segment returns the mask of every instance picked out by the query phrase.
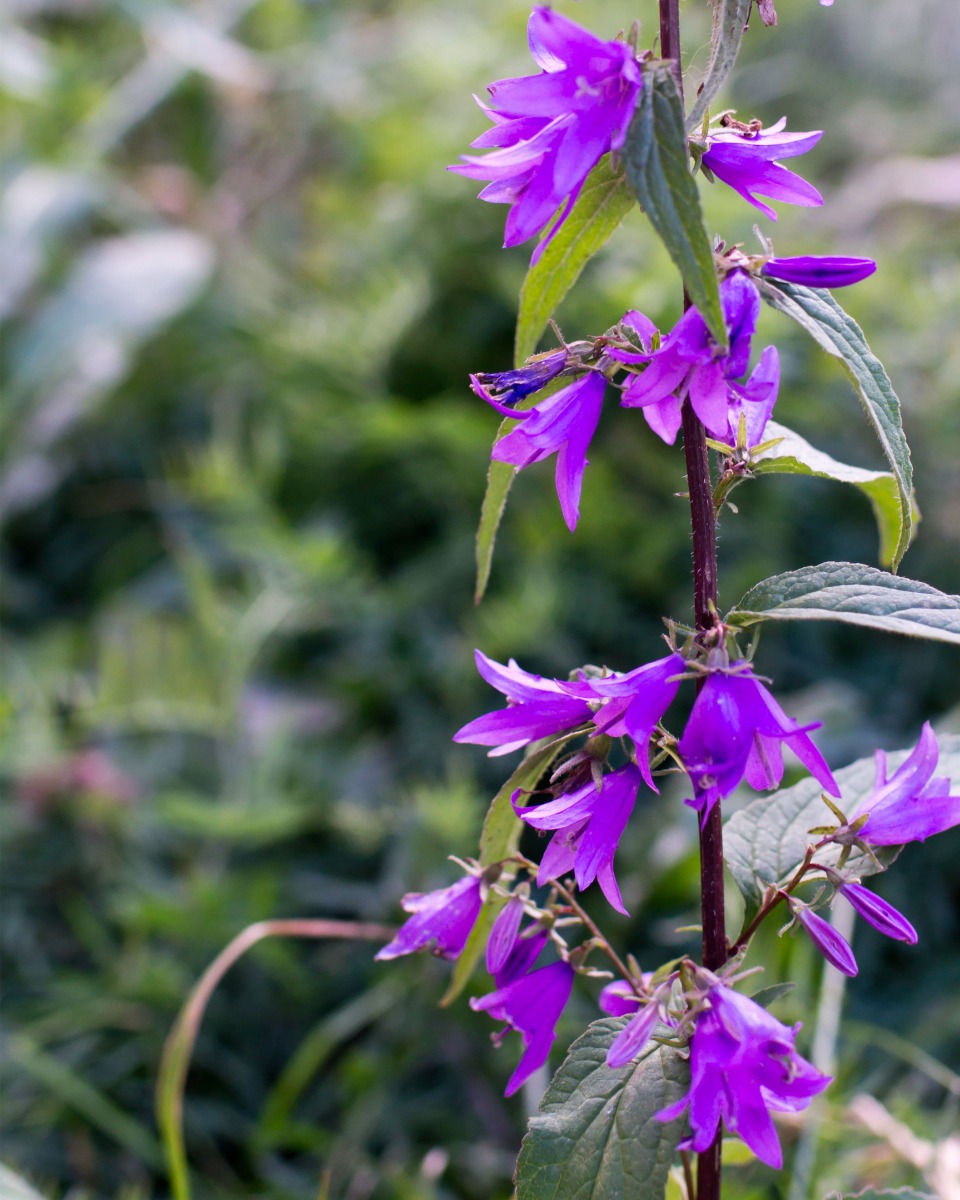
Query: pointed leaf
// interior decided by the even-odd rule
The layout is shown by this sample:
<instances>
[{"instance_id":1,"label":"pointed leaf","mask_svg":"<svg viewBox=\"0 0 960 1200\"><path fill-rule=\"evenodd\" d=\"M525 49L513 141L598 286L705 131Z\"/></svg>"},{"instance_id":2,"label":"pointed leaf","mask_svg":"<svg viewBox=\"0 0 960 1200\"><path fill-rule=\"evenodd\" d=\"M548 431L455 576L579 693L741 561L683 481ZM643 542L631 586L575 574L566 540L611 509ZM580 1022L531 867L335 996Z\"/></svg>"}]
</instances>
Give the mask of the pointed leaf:
<instances>
[{"instance_id":1,"label":"pointed leaf","mask_svg":"<svg viewBox=\"0 0 960 1200\"><path fill-rule=\"evenodd\" d=\"M682 102L670 63L658 62L644 66L644 85L623 151L627 177L647 215L681 273L690 300L698 309L717 343L725 349L729 344L721 307L713 253L704 225L698 188L691 173Z\"/></svg>"},{"instance_id":2,"label":"pointed leaf","mask_svg":"<svg viewBox=\"0 0 960 1200\"><path fill-rule=\"evenodd\" d=\"M879 439L896 481L900 501L901 531L890 563L895 571L910 543L912 523L911 497L913 485L910 452L902 426L900 402L882 365L871 351L858 325L837 303L829 291L768 280L759 280L761 293L768 304L793 318L830 354L840 359L857 392L865 412Z\"/></svg>"},{"instance_id":3,"label":"pointed leaf","mask_svg":"<svg viewBox=\"0 0 960 1200\"><path fill-rule=\"evenodd\" d=\"M765 427L764 440L778 438L780 443L755 457L752 466L753 474L795 474L826 478L854 485L866 495L872 506L880 537L880 561L886 566L891 565L903 538L905 517L898 485L893 473L870 470L841 463L813 446L803 438L783 425L771 421ZM914 506L913 518L919 516Z\"/></svg>"},{"instance_id":4,"label":"pointed leaf","mask_svg":"<svg viewBox=\"0 0 960 1200\"><path fill-rule=\"evenodd\" d=\"M642 1059L614 1070L605 1065L606 1052L629 1018L607 1018L595 1021L574 1044L549 1087L523 1141L517 1166L517 1200L663 1200L671 1164L685 1124L682 1117L666 1124L656 1120L655 1113L679 1100L689 1088L689 1066L678 1050L652 1042Z\"/></svg>"},{"instance_id":5,"label":"pointed leaf","mask_svg":"<svg viewBox=\"0 0 960 1200\"><path fill-rule=\"evenodd\" d=\"M587 178L571 212L538 260L529 269L521 289L516 335L516 366L520 366L534 353L543 330L587 263L603 246L636 202L622 170L614 171L609 154L602 159Z\"/></svg>"},{"instance_id":6,"label":"pointed leaf","mask_svg":"<svg viewBox=\"0 0 960 1200\"><path fill-rule=\"evenodd\" d=\"M863 564L828 562L772 577L759 583L749 590L726 618L731 625L746 627L765 620L833 620L906 635L960 644L960 596L946 594L922 582L906 579Z\"/></svg>"},{"instance_id":7,"label":"pointed leaf","mask_svg":"<svg viewBox=\"0 0 960 1200\"><path fill-rule=\"evenodd\" d=\"M476 536L476 561L477 573L474 600L478 605L482 599L489 581L496 536L516 470L511 464L491 460L488 470L487 485L482 504L481 514ZM498 431L495 444L515 423L506 418Z\"/></svg>"},{"instance_id":8,"label":"pointed leaf","mask_svg":"<svg viewBox=\"0 0 960 1200\"><path fill-rule=\"evenodd\" d=\"M808 844L818 837L807 833L812 827L836 823L836 819L821 798L822 788L816 780L808 778L793 786L756 799L731 817L724 827L724 855L726 863L747 902L748 917L758 907L766 884L784 882L802 862ZM872 790L876 776L873 756L860 760L834 773L843 797L836 803L848 817ZM955 785L960 785L960 735L939 737L940 754L936 776L949 776ZM871 858L854 848L848 860L850 870L864 877L878 872ZM817 852L817 862L835 866L841 849L834 845ZM874 849L883 869L899 855L899 847ZM909 750L887 755L890 773L906 759Z\"/></svg>"},{"instance_id":9,"label":"pointed leaf","mask_svg":"<svg viewBox=\"0 0 960 1200\"><path fill-rule=\"evenodd\" d=\"M751 0L713 0L713 20L710 56L705 76L687 120L687 129L695 133L710 105L733 69L751 8Z\"/></svg>"},{"instance_id":10,"label":"pointed leaf","mask_svg":"<svg viewBox=\"0 0 960 1200\"><path fill-rule=\"evenodd\" d=\"M934 1194L926 1192L920 1192L906 1186L905 1188L876 1190L871 1188L853 1193L840 1194L835 1192L828 1196L825 1200L938 1200Z\"/></svg>"},{"instance_id":11,"label":"pointed leaf","mask_svg":"<svg viewBox=\"0 0 960 1200\"><path fill-rule=\"evenodd\" d=\"M578 734L574 733L557 739L530 751L497 793L490 805L481 832L479 859L482 866L489 866L516 853L523 824L513 810L512 795L518 789L533 790L563 747ZM441 1006L447 1006L462 992L485 950L494 921L505 901L502 897L490 896L483 906L472 931L456 963L450 983L440 1002Z\"/></svg>"}]
</instances>

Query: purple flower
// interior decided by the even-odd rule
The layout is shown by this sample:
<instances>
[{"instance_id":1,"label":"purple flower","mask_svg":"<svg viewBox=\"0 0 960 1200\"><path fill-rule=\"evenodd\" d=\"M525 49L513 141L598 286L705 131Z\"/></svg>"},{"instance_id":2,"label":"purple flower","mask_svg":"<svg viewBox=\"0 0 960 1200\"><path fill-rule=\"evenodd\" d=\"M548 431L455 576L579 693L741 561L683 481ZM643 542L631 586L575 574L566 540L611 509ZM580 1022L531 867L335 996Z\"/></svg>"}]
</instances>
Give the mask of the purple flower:
<instances>
[{"instance_id":1,"label":"purple flower","mask_svg":"<svg viewBox=\"0 0 960 1200\"><path fill-rule=\"evenodd\" d=\"M464 726L453 737L454 742L494 746L491 755L505 754L542 738L555 736L590 720L594 712L588 701L569 694L563 683L523 671L512 658L506 667L495 662L476 649L475 656L478 671L485 680L507 697L508 706L475 719Z\"/></svg>"},{"instance_id":2,"label":"purple flower","mask_svg":"<svg viewBox=\"0 0 960 1200\"><path fill-rule=\"evenodd\" d=\"M478 102L494 126L471 144L493 152L484 157L463 156L464 162L448 169L471 178L491 181L480 193L481 200L512 205L506 224L504 247L517 245L543 230L556 215L551 228L533 253L534 262L570 213L586 177L604 154L623 146L643 81L632 49L621 41L605 42L569 19L545 7L535 7L528 22L530 52L541 71L539 75L501 80L488 86L495 108Z\"/></svg>"},{"instance_id":3,"label":"purple flower","mask_svg":"<svg viewBox=\"0 0 960 1200\"><path fill-rule=\"evenodd\" d=\"M767 130L753 131L737 122L711 132L708 137L708 149L702 156L702 165L773 220L778 219L775 211L756 197L761 195L777 200L804 206L820 206L823 201L819 191L799 176L778 164L778 159L795 157L811 149L821 138L823 132L784 133L785 117Z\"/></svg>"},{"instance_id":4,"label":"purple flower","mask_svg":"<svg viewBox=\"0 0 960 1200\"><path fill-rule=\"evenodd\" d=\"M828 962L842 973L850 977L855 977L858 973L858 966L849 943L829 922L808 908L797 905L793 908L794 914L804 927L816 947Z\"/></svg>"},{"instance_id":5,"label":"purple flower","mask_svg":"<svg viewBox=\"0 0 960 1200\"><path fill-rule=\"evenodd\" d=\"M518 806L514 797L515 811L526 823L539 830L556 830L543 856L538 873L538 885L559 877L573 869L578 888L583 890L596 879L609 903L619 912L627 914L613 871L613 861L617 845L632 812L641 780L640 770L632 763L604 776L600 788L591 780L581 787L543 805L526 807Z\"/></svg>"},{"instance_id":6,"label":"purple flower","mask_svg":"<svg viewBox=\"0 0 960 1200\"><path fill-rule=\"evenodd\" d=\"M637 752L637 765L647 785L656 790L649 767L648 744L654 729L675 696L686 664L682 655L675 653L665 658L623 674L592 680L582 685L584 695L591 693L605 703L593 719L598 732L614 737L628 736L634 741ZM570 685L571 690L579 685Z\"/></svg>"},{"instance_id":7,"label":"purple flower","mask_svg":"<svg viewBox=\"0 0 960 1200\"><path fill-rule=\"evenodd\" d=\"M870 277L876 270L876 263L873 259L836 256L798 256L783 258L772 258L766 261L760 271L761 275L774 277L791 283L820 288L841 287L851 285Z\"/></svg>"},{"instance_id":8,"label":"purple flower","mask_svg":"<svg viewBox=\"0 0 960 1200\"><path fill-rule=\"evenodd\" d=\"M520 419L521 414L515 411L515 405L524 398L542 389L563 371L567 362L567 351L562 349L533 357L522 368L496 373L477 373L469 376L473 391L499 412L508 417Z\"/></svg>"},{"instance_id":9,"label":"purple flower","mask_svg":"<svg viewBox=\"0 0 960 1200\"><path fill-rule=\"evenodd\" d=\"M470 1007L476 1011L485 1011L522 1035L525 1051L507 1085L505 1095L510 1097L548 1058L550 1049L555 1037L555 1026L570 996L575 972L567 962L557 962L517 978L484 997L470 999Z\"/></svg>"},{"instance_id":10,"label":"purple flower","mask_svg":"<svg viewBox=\"0 0 960 1200\"><path fill-rule=\"evenodd\" d=\"M469 875L447 888L423 894L410 893L404 896L401 903L404 911L415 914L401 926L393 940L376 954L376 960L387 960L417 951L435 942L434 953L450 960L459 956L478 916L482 902L480 878Z\"/></svg>"},{"instance_id":11,"label":"purple flower","mask_svg":"<svg viewBox=\"0 0 960 1200\"><path fill-rule=\"evenodd\" d=\"M721 354L697 308L688 309L655 352L642 354L613 348L607 352L612 359L629 364L649 363L644 372L631 378L620 401L624 407L642 407L648 424L665 441L672 445L680 428L683 401L689 399L695 413L713 437L725 441L735 440L740 411L747 413L748 430L761 432L772 410L779 382L779 361L775 350L767 350L748 381L742 385L734 382L746 373L760 308L759 292L750 277L741 270L732 270L720 284L720 297L731 345L727 354ZM623 322L640 333L643 344L648 344L644 334L650 322L640 313L627 313Z\"/></svg>"},{"instance_id":12,"label":"purple flower","mask_svg":"<svg viewBox=\"0 0 960 1200\"><path fill-rule=\"evenodd\" d=\"M692 1135L684 1148L703 1153L711 1146L722 1119L729 1131L739 1136L761 1161L775 1168L782 1167L782 1153L770 1111L800 1112L830 1083L830 1077L820 1073L796 1052L794 1044L799 1024L790 1030L751 999L718 984L709 991L708 1006L698 1015L690 1046L691 1080L689 1093L681 1101L656 1114L659 1121L675 1120L688 1108Z\"/></svg>"},{"instance_id":13,"label":"purple flower","mask_svg":"<svg viewBox=\"0 0 960 1200\"><path fill-rule=\"evenodd\" d=\"M873 791L854 809L851 820L867 815L867 819L857 835L861 841L874 846L892 846L923 840L960 824L960 796L949 795L951 782L948 777L933 778L939 760L939 748L930 724L925 722L918 744L896 771L888 779L886 754L881 750L875 751L876 775Z\"/></svg>"},{"instance_id":14,"label":"purple flower","mask_svg":"<svg viewBox=\"0 0 960 1200\"><path fill-rule=\"evenodd\" d=\"M860 916L881 933L890 938L910 944L916 944L918 940L917 932L907 918L894 907L871 891L858 883L846 882L839 885L839 891L849 902Z\"/></svg>"},{"instance_id":15,"label":"purple flower","mask_svg":"<svg viewBox=\"0 0 960 1200\"><path fill-rule=\"evenodd\" d=\"M654 1001L640 1009L614 1040L607 1053L606 1062L609 1067L617 1068L625 1065L637 1056L649 1039L661 1015L660 1005Z\"/></svg>"},{"instance_id":16,"label":"purple flower","mask_svg":"<svg viewBox=\"0 0 960 1200\"><path fill-rule=\"evenodd\" d=\"M512 464L518 471L557 452L556 488L564 520L571 531L575 529L579 516L579 505L584 472L587 464L586 453L599 421L606 379L600 371L593 371L539 402L530 410L509 413L522 423L497 441L491 451L491 460Z\"/></svg>"},{"instance_id":17,"label":"purple flower","mask_svg":"<svg viewBox=\"0 0 960 1200\"><path fill-rule=\"evenodd\" d=\"M598 1005L601 1011L613 1016L632 1015L636 1014L640 999L631 985L621 978L604 986L598 999Z\"/></svg>"},{"instance_id":18,"label":"purple flower","mask_svg":"<svg viewBox=\"0 0 960 1200\"><path fill-rule=\"evenodd\" d=\"M678 748L695 789L694 799L686 801L706 818L715 804L733 790L743 778L756 790L775 788L783 777L782 743L786 745L830 794L838 797L839 790L826 762L808 735L819 723L802 726L786 716L768 690L756 679L746 661L732 661L728 671L718 671L708 676L697 698Z\"/></svg>"}]
</instances>

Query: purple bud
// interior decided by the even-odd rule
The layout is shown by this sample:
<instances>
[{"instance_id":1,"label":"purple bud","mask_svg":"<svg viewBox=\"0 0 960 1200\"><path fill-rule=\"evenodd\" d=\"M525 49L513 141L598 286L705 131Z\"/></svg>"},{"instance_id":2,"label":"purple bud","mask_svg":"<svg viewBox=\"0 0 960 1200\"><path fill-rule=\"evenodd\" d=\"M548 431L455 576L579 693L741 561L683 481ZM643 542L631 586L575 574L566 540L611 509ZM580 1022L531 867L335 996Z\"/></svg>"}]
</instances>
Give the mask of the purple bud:
<instances>
[{"instance_id":1,"label":"purple bud","mask_svg":"<svg viewBox=\"0 0 960 1200\"><path fill-rule=\"evenodd\" d=\"M609 1067L614 1068L624 1066L639 1054L649 1039L659 1017L659 1004L651 1003L639 1012L623 1029L609 1048L606 1061Z\"/></svg>"},{"instance_id":2,"label":"purple bud","mask_svg":"<svg viewBox=\"0 0 960 1200\"><path fill-rule=\"evenodd\" d=\"M876 271L876 264L872 259L834 256L799 256L784 258L772 258L761 267L761 274L781 279L787 282L820 288L849 286L871 276Z\"/></svg>"},{"instance_id":3,"label":"purple bud","mask_svg":"<svg viewBox=\"0 0 960 1200\"><path fill-rule=\"evenodd\" d=\"M798 908L793 911L810 936L815 946L834 967L847 976L854 977L858 974L858 967L850 946L840 933L836 931L830 923L807 908Z\"/></svg>"},{"instance_id":4,"label":"purple bud","mask_svg":"<svg viewBox=\"0 0 960 1200\"><path fill-rule=\"evenodd\" d=\"M859 915L881 933L890 938L910 944L916 944L918 940L917 932L909 921L897 909L868 889L857 883L843 883L838 890L850 903Z\"/></svg>"},{"instance_id":5,"label":"purple bud","mask_svg":"<svg viewBox=\"0 0 960 1200\"><path fill-rule=\"evenodd\" d=\"M630 984L623 980L615 980L604 987L601 992L598 1001L599 1006L602 1011L613 1016L634 1015L641 1000Z\"/></svg>"},{"instance_id":6,"label":"purple bud","mask_svg":"<svg viewBox=\"0 0 960 1200\"><path fill-rule=\"evenodd\" d=\"M494 976L503 969L513 950L516 943L523 914L523 898L518 895L512 895L497 917L491 930L486 952L486 963L489 973Z\"/></svg>"}]
</instances>

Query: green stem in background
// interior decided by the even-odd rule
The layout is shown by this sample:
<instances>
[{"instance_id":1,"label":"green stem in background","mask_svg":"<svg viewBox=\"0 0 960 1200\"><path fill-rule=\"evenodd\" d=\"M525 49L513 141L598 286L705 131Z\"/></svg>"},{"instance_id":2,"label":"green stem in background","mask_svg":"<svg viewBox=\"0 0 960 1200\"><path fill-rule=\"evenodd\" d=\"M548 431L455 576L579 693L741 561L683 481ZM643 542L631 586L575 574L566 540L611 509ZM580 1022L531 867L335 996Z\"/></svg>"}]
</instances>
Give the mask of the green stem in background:
<instances>
[{"instance_id":1,"label":"green stem in background","mask_svg":"<svg viewBox=\"0 0 960 1200\"><path fill-rule=\"evenodd\" d=\"M682 424L692 528L695 623L698 631L705 632L715 626L717 606L716 524L706 431L687 400L683 405ZM719 803L700 826L702 943L703 965L711 970L718 970L727 959L724 916L722 818ZM682 98L682 73L680 55L679 0L659 0L661 55L672 62ZM719 1129L713 1145L697 1158L697 1200L720 1200L722 1135ZM689 308L689 301L685 294L684 307Z\"/></svg>"},{"instance_id":2,"label":"green stem in background","mask_svg":"<svg viewBox=\"0 0 960 1200\"><path fill-rule=\"evenodd\" d=\"M183 1105L185 1085L193 1050L206 1007L214 991L231 966L259 941L271 936L360 939L378 941L390 940L396 930L386 926L325 919L278 919L259 922L245 928L219 953L203 974L185 1003L165 1043L159 1069L156 1096L157 1117L167 1161L172 1196L177 1200L190 1200L190 1186L183 1127Z\"/></svg>"}]
</instances>

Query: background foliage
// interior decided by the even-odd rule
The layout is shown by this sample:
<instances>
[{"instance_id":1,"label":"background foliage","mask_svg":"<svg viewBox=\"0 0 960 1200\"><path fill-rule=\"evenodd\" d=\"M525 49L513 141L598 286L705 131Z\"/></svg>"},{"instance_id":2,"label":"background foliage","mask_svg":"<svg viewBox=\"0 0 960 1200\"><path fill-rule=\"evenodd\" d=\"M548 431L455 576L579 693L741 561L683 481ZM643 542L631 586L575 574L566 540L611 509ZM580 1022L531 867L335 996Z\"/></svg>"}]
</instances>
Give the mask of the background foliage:
<instances>
[{"instance_id":1,"label":"background foliage","mask_svg":"<svg viewBox=\"0 0 960 1200\"><path fill-rule=\"evenodd\" d=\"M2 704L5 1159L48 1196L142 1199L167 1194L151 1101L162 1042L190 986L214 954L249 922L282 915L395 920L400 893L448 883L447 853L470 854L500 770L449 734L490 702L472 667L472 647L554 675L588 660L626 669L655 655L662 613L689 618L687 515L679 460L633 414L604 414L575 538L561 524L549 468L528 470L513 488L484 605L473 608L473 536L496 419L465 388L466 372L508 366L525 251L499 251L503 210L473 202L469 185L442 172L483 125L468 96L491 79L527 71L524 7L513 0L221 0L170 6L148 0L16 0L9 8L0 75L7 98L2 311L8 324L3 449L5 666ZM430 959L375 966L369 945L268 942L233 969L209 1007L188 1085L185 1127L198 1198L506 1199L524 1118L522 1101L500 1099L515 1047L491 1053L486 1022L459 1004L437 1013L447 969ZM837 252L878 257L879 274L844 298L900 390L924 519L904 571L952 593L960 591L960 439L957 242L960 160L948 151L960 84L951 56L950 0L781 1L779 30L750 29L731 102L744 114L829 131L803 170L827 195L824 210L785 212L773 232L779 253ZM812 1192L924 1182L861 1093L930 1142L947 1133L960 1100L958 838L950 835L906 854L883 888L921 930L917 950L886 944L863 928ZM958 730L957 652L832 625L767 630L759 659L797 715L825 718L821 744L833 764L914 740L923 719ZM780 477L742 487L721 529L721 600L731 604L758 578L825 559L877 560L868 501L828 482ZM696 900L695 828L676 791L639 814L618 870L633 917L613 927L644 962L684 951ZM787 321L765 311L761 333L781 346L785 375L778 416L839 460L882 466L843 374ZM680 306L668 260L634 212L560 310L569 337L600 331L629 306L671 324ZM791 938L769 950L783 976L805 980L776 1010L815 1025L817 962ZM751 213L717 187L703 195L709 228L749 242ZM621 1L560 6L604 34L637 14ZM785 1196L783 1179L752 1165L733 1166L737 1196ZM683 16L693 66L706 59L707 12L689 2ZM585 987L560 1026L565 1046L597 1012Z\"/></svg>"}]
</instances>

